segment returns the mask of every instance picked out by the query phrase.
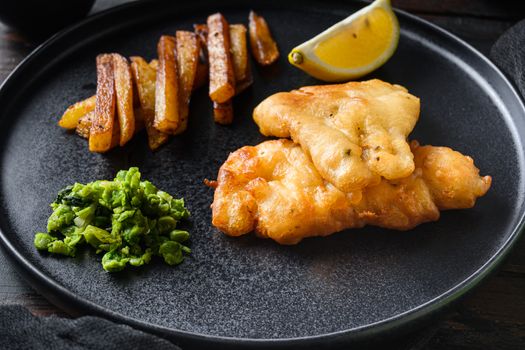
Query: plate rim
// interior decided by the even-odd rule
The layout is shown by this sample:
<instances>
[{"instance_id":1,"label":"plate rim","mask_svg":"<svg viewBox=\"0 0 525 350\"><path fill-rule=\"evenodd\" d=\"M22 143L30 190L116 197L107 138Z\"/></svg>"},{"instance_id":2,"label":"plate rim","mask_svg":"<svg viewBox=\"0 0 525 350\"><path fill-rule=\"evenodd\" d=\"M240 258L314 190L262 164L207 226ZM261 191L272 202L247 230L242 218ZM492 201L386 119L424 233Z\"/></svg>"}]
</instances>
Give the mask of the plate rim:
<instances>
[{"instance_id":1,"label":"plate rim","mask_svg":"<svg viewBox=\"0 0 525 350\"><path fill-rule=\"evenodd\" d=\"M204 334L161 326L147 321L142 321L111 310L79 296L62 285L36 267L19 251L0 227L0 241L4 251L27 282L49 301L72 314L92 314L105 317L113 321L124 323L136 328L154 333L181 342L189 341L197 343L206 342L210 345L263 347L272 346L278 347L323 344L332 341L363 341L395 329L406 329L420 319L431 316L457 300L469 292L496 269L510 252L522 235L525 224L525 206L507 239L503 242L498 250L481 266L469 276L446 291L432 299L400 314L373 323L344 330L317 335L288 338L243 338ZM23 73L26 68L52 45L59 44L66 37L93 23L104 19L129 9L152 6L152 4L165 2L168 0L152 0L148 1L135 1L119 5L92 15L75 24L60 31L39 45L17 65L0 86L0 100L9 92L10 86L15 84L17 76ZM517 101L521 110L525 112L524 100L516 90L515 86L497 66L484 55L467 42L435 24L403 10L395 9L396 15L401 16L419 26L425 27L458 44L479 58L501 78ZM347 5L347 2L330 0L333 4ZM352 0L357 3L366 4L363 0ZM268 5L273 2L263 2ZM69 303L75 304L70 307Z\"/></svg>"}]
</instances>

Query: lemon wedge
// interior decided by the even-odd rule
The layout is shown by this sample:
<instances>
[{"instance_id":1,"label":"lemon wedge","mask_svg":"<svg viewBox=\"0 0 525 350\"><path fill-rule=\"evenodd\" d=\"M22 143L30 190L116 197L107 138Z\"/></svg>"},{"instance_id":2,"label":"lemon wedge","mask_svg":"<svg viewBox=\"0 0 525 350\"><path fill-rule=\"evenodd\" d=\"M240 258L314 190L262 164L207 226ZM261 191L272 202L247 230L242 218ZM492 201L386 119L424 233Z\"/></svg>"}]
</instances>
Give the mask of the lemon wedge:
<instances>
[{"instance_id":1,"label":"lemon wedge","mask_svg":"<svg viewBox=\"0 0 525 350\"><path fill-rule=\"evenodd\" d=\"M399 38L399 24L391 6L390 0L375 0L373 3L344 19L313 38L294 48L288 55L289 62L309 74L318 79L331 82L355 79L367 74L383 65L393 54L396 50Z\"/></svg>"}]
</instances>

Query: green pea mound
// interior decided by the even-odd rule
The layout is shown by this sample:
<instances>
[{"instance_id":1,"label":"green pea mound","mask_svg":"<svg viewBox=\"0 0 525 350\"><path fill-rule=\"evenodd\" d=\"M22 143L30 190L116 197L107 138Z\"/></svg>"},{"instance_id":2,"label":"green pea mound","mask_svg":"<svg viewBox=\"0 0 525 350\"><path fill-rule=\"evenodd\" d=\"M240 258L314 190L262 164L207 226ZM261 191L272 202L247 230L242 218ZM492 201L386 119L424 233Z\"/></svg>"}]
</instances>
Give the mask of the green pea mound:
<instances>
[{"instance_id":1,"label":"green pea mound","mask_svg":"<svg viewBox=\"0 0 525 350\"><path fill-rule=\"evenodd\" d=\"M51 205L53 212L47 221L47 233L37 232L33 243L38 250L74 257L78 246L87 244L95 248L97 254L104 253L101 261L103 269L110 272L122 271L126 266L141 266L150 262L153 256L161 257L169 265L179 265L192 250L182 243L190 239L190 234L186 231L175 229L180 220L189 218L190 213L185 206L183 199L176 199L166 192L159 190L149 181L141 181L141 175L138 168L132 167L126 171L119 171L113 181L100 180L85 184L76 183L59 191L56 199Z\"/></svg>"}]
</instances>

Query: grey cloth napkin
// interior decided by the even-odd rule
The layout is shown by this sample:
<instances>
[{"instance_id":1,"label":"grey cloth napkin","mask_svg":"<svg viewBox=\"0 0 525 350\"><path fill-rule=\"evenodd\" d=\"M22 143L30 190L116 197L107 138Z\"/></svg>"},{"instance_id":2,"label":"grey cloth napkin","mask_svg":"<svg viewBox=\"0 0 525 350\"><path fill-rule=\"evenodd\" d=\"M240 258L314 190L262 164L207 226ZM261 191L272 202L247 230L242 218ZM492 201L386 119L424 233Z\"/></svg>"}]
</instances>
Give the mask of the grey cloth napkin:
<instances>
[{"instance_id":1,"label":"grey cloth napkin","mask_svg":"<svg viewBox=\"0 0 525 350\"><path fill-rule=\"evenodd\" d=\"M525 20L522 20L505 32L496 42L491 49L490 57L493 61L515 84L522 96L525 97Z\"/></svg>"},{"instance_id":2,"label":"grey cloth napkin","mask_svg":"<svg viewBox=\"0 0 525 350\"><path fill-rule=\"evenodd\" d=\"M86 316L75 319L62 318L57 316L41 317L33 316L26 308L16 305L0 306L0 348L7 350L21 349L28 350L51 350L66 349L70 350L101 349L107 350L138 349L153 350L151 349L182 350L168 341L151 334L146 333L125 325L120 325L99 317Z\"/></svg>"}]
</instances>

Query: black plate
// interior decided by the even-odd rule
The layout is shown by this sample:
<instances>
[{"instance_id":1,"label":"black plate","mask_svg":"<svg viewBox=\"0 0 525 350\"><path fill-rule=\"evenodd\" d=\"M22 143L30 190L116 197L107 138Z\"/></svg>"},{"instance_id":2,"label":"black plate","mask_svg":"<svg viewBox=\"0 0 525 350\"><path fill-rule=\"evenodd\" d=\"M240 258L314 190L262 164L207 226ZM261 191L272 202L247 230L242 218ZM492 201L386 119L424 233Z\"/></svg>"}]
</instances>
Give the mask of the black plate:
<instances>
[{"instance_id":1,"label":"black plate","mask_svg":"<svg viewBox=\"0 0 525 350\"><path fill-rule=\"evenodd\" d=\"M166 1L138 2L95 16L51 39L22 62L0 90L1 237L5 247L32 284L55 304L70 311L96 313L177 339L184 344L206 343L262 346L275 345L317 345L366 339L406 328L465 293L478 282L498 263L516 240L523 222L524 204L523 164L524 106L507 80L486 58L450 34L422 20L399 12L402 31L399 47L391 61L370 76L403 85L422 99L422 116L411 137L425 144L446 145L473 157L482 173L493 175L493 186L473 209L446 212L438 222L425 224L407 233L371 228L352 230L326 238L308 239L296 246L282 246L250 236L234 239L224 236L210 225L210 208L213 192L203 185L203 178L213 179L228 153L244 145L253 145L263 140L251 118L252 107L272 93L318 83L286 63L286 54L291 48L363 6L349 1L324 3L305 1L256 1L247 6L240 0L222 0L220 8L211 1L197 4ZM95 93L95 54L114 51L153 59L158 36L205 21L206 16L220 9L232 23L246 21L250 6L258 10L269 21L283 56L275 67L262 69L254 65L255 85L235 100L235 122L229 127L214 125L205 88L193 97L189 130L154 154L147 150L145 136L139 136L124 148L102 155L88 153L85 141L58 128L55 122L68 105ZM44 229L50 210L48 206L60 188L74 182L113 177L117 170L139 165L144 176L169 192L185 197L191 212L192 256L175 269L160 263L114 275L103 272L98 257L86 250L76 258L58 258L38 253L33 246L34 231Z\"/></svg>"}]
</instances>

